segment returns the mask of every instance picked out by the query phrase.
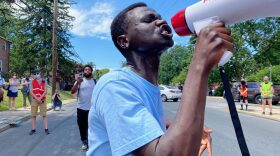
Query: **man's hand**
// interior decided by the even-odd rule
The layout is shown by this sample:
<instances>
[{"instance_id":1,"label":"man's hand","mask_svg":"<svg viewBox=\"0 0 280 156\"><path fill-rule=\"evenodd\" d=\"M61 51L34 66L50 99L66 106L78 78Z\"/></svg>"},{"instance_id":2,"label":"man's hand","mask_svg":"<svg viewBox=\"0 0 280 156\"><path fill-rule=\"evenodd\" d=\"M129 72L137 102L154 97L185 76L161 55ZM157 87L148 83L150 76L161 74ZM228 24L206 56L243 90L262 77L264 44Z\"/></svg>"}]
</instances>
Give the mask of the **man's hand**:
<instances>
[{"instance_id":1,"label":"man's hand","mask_svg":"<svg viewBox=\"0 0 280 156\"><path fill-rule=\"evenodd\" d=\"M203 131L203 137L210 137L211 138L210 134L214 131L213 130L204 126Z\"/></svg>"},{"instance_id":2,"label":"man's hand","mask_svg":"<svg viewBox=\"0 0 280 156\"><path fill-rule=\"evenodd\" d=\"M83 79L81 78L77 78L76 81L77 81L77 85L80 85L82 83Z\"/></svg>"},{"instance_id":3,"label":"man's hand","mask_svg":"<svg viewBox=\"0 0 280 156\"><path fill-rule=\"evenodd\" d=\"M210 72L211 69L219 62L225 51L232 51L233 49L233 39L232 39L230 30L226 28L224 24L220 22L219 23L215 23L210 25L206 27L201 30L197 40L194 56L192 62L197 65L194 66L197 68L203 68L205 72Z\"/></svg>"}]
</instances>

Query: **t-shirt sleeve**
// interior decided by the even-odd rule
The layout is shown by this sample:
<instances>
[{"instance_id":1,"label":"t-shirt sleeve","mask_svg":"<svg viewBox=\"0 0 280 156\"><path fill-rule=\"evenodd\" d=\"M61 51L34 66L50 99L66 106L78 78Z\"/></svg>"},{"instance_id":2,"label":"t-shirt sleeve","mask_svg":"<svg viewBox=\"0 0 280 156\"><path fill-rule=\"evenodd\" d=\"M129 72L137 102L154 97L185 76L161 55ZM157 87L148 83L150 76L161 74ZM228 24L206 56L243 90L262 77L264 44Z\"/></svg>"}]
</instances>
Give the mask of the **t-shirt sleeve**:
<instances>
[{"instance_id":1,"label":"t-shirt sleeve","mask_svg":"<svg viewBox=\"0 0 280 156\"><path fill-rule=\"evenodd\" d=\"M115 82L108 84L103 88L98 97L96 108L100 111L97 111L102 119L102 121L106 128L112 152L113 155L125 155L130 153L148 143L152 141L160 136L164 133L159 124L155 118L147 108L139 96L134 88L122 82Z\"/></svg>"}]
</instances>

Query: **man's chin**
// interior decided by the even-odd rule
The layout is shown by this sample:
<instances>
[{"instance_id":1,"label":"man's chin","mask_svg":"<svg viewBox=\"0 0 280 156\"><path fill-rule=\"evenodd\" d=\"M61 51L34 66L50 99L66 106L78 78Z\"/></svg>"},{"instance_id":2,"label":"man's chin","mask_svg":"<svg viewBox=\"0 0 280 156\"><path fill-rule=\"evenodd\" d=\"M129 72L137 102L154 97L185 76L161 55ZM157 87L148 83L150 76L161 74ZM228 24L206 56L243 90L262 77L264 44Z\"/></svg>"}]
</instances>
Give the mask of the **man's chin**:
<instances>
[{"instance_id":1,"label":"man's chin","mask_svg":"<svg viewBox=\"0 0 280 156\"><path fill-rule=\"evenodd\" d=\"M174 44L174 43L173 39L168 39L170 40L165 40L162 44L161 42L161 47L164 47L162 48L167 49L173 46Z\"/></svg>"}]
</instances>

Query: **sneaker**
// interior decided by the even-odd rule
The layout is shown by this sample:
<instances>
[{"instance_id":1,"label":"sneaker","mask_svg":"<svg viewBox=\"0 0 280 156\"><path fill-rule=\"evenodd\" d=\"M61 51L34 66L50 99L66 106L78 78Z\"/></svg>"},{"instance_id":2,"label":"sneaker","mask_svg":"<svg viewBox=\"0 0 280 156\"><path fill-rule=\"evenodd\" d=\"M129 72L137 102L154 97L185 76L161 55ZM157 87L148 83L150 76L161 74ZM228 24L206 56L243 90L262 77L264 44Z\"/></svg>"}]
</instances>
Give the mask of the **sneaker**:
<instances>
[{"instance_id":1,"label":"sneaker","mask_svg":"<svg viewBox=\"0 0 280 156\"><path fill-rule=\"evenodd\" d=\"M270 115L272 115L272 112L270 112Z\"/></svg>"},{"instance_id":2,"label":"sneaker","mask_svg":"<svg viewBox=\"0 0 280 156\"><path fill-rule=\"evenodd\" d=\"M50 133L48 129L45 129L45 134L47 135L51 134Z\"/></svg>"},{"instance_id":3,"label":"sneaker","mask_svg":"<svg viewBox=\"0 0 280 156\"><path fill-rule=\"evenodd\" d=\"M37 131L34 129L30 131L29 134L30 135L32 135Z\"/></svg>"},{"instance_id":4,"label":"sneaker","mask_svg":"<svg viewBox=\"0 0 280 156\"><path fill-rule=\"evenodd\" d=\"M265 112L262 112L263 115L265 115Z\"/></svg>"},{"instance_id":5,"label":"sneaker","mask_svg":"<svg viewBox=\"0 0 280 156\"><path fill-rule=\"evenodd\" d=\"M88 145L87 144L83 144L81 148L83 150L87 150L88 149Z\"/></svg>"}]
</instances>

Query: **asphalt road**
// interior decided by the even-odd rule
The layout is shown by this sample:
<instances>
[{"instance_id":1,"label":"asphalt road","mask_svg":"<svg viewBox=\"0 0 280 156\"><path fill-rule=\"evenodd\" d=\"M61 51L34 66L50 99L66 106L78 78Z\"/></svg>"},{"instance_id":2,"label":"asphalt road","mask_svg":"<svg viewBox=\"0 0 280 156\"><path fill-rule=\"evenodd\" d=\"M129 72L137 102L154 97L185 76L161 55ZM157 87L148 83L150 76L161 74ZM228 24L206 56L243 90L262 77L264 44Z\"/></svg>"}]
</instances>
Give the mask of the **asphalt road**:
<instances>
[{"instance_id":1,"label":"asphalt road","mask_svg":"<svg viewBox=\"0 0 280 156\"><path fill-rule=\"evenodd\" d=\"M227 103L223 100L217 99L208 99L206 107L205 124L214 130L212 135L213 141L213 156L237 156L241 155L233 127L227 107ZM251 156L280 156L280 142L280 123L276 121L261 118L247 115L243 114L239 114L244 133ZM164 105L164 109L167 118L172 119L176 112L179 102L166 102Z\"/></svg>"},{"instance_id":2,"label":"asphalt road","mask_svg":"<svg viewBox=\"0 0 280 156\"><path fill-rule=\"evenodd\" d=\"M28 135L31 128L31 121L29 120L23 123L20 127L12 128L4 132L0 133L0 156L70 156L83 156L86 154L81 149L81 144L78 129L76 122L76 109L75 104L70 104L63 107L64 111L58 112L54 112L52 111L48 112L49 120L49 128L52 134L46 136L43 130L42 118L38 118L37 133L32 136ZM241 155L227 108L224 100L214 99L208 99L207 103L205 121L206 125L214 130L212 135L213 139L213 156L237 156ZM240 113L240 117L248 145L252 156L280 156L280 151L279 144L280 138L280 123L275 121L260 118L246 115ZM164 105L164 110L167 118L172 119L177 111L178 102L166 102Z\"/></svg>"},{"instance_id":3,"label":"asphalt road","mask_svg":"<svg viewBox=\"0 0 280 156\"><path fill-rule=\"evenodd\" d=\"M69 104L63 107L63 111L52 111L48 112L49 120L49 129L51 134L45 136L43 125L43 121L40 116L37 120L37 133L31 136L28 134L31 129L31 120L24 122L20 127L12 128L4 132L0 133L0 156L82 156L86 154L80 149L82 144L79 137L79 133L76 120L76 104Z\"/></svg>"}]
</instances>

